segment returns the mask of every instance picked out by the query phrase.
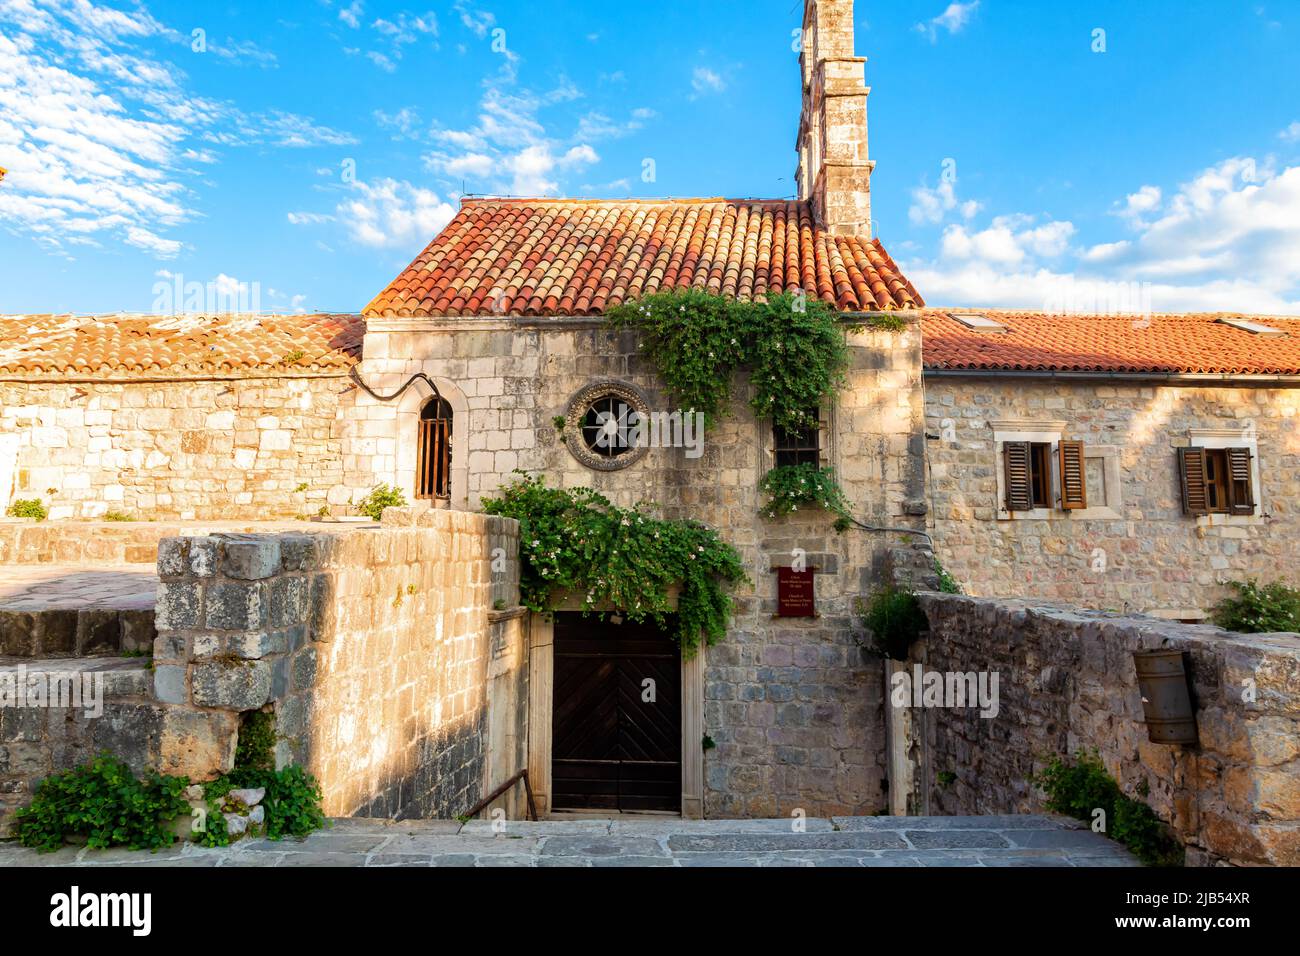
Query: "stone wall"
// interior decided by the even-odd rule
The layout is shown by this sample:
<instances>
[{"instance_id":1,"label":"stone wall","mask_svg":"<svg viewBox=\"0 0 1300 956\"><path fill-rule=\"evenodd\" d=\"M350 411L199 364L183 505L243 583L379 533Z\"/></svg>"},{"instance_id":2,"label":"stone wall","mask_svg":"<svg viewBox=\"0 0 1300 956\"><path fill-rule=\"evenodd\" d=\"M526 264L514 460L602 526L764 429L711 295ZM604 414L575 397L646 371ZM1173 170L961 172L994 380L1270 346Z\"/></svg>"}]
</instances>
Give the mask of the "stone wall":
<instances>
[{"instance_id":1,"label":"stone wall","mask_svg":"<svg viewBox=\"0 0 1300 956\"><path fill-rule=\"evenodd\" d=\"M1235 635L1207 625L1181 625L1147 617L1124 617L1045 603L987 600L931 593L920 596L932 630L916 657L929 670L944 673L998 673L998 714L984 719L975 708L923 708L926 756L920 805L929 814L989 814L1039 811L1043 801L1028 781L1050 758L1095 749L1124 792L1149 804L1188 846L1188 863L1300 865L1300 635ZM1200 745L1186 748L1149 742L1131 653L1156 647L1182 650L1190 672Z\"/></svg>"},{"instance_id":2,"label":"stone wall","mask_svg":"<svg viewBox=\"0 0 1300 956\"><path fill-rule=\"evenodd\" d=\"M452 502L473 508L523 469L542 473L553 486L591 486L621 506L657 501L666 517L705 520L740 551L754 586L737 590L737 615L728 636L706 654L704 730L718 745L705 756L705 814L719 817L784 815L799 807L810 813L873 813L884 806L883 723L878 662L867 663L854 640L853 600L884 578L887 553L900 537L857 531L835 535L830 517L816 510L775 521L761 519L758 483L773 463L770 429L748 409L749 385L742 374L735 384L736 401L706 434L701 458L687 458L683 448L654 448L627 469L603 472L586 467L569 450L552 420L568 413L572 396L595 381L618 380L642 389L653 411L672 411L655 371L638 353L635 335L610 333L598 320L369 320L360 371L372 388L391 394L418 371L430 376L456 412L454 457L466 470L453 474ZM901 332L868 329L850 336L852 367L836 407L823 409L825 462L834 466L856 515L869 524L910 524L924 504L919 334L910 326ZM430 393L419 383L387 408L360 394L355 412L368 440L392 439L399 449L414 449L418 412ZM820 618L776 620L776 566L789 565L798 547L819 570L815 583ZM399 456L397 473L376 476L411 491L415 459Z\"/></svg>"},{"instance_id":3,"label":"stone wall","mask_svg":"<svg viewBox=\"0 0 1300 956\"><path fill-rule=\"evenodd\" d=\"M491 746L487 717L489 664L494 624L488 621L495 595L510 593L517 605L517 561L492 573L493 549L515 554L518 530L515 521L444 510L405 514L405 525L308 534L230 535L165 539L159 551L160 594L156 613L155 686L159 700L191 708L236 713L272 707L277 717L277 762L303 764L321 780L326 814L341 816L450 817L465 811L480 798Z\"/></svg>"},{"instance_id":4,"label":"stone wall","mask_svg":"<svg viewBox=\"0 0 1300 956\"><path fill-rule=\"evenodd\" d=\"M1300 389L1172 387L1137 384L927 377L926 400L932 527L940 560L969 593L993 597L1032 597L1129 612L1155 613L1175 619L1199 619L1228 592L1224 582L1249 578L1300 580L1300 551L1293 543L1300 534ZM1012 517L999 510L998 473L1002 466L991 421L1063 422L1062 438L1083 440L1089 449L1114 448L1115 465L1107 476L1103 460L1089 460L1089 503L1109 506L1071 513L1055 510L1046 521ZM1263 507L1260 516L1189 518L1182 511L1175 450L1191 444L1193 430L1218 430L1257 442L1261 483L1255 494Z\"/></svg>"},{"instance_id":5,"label":"stone wall","mask_svg":"<svg viewBox=\"0 0 1300 956\"><path fill-rule=\"evenodd\" d=\"M369 474L344 475L340 441L354 384L341 375L149 381L142 373L140 380L121 383L0 381L0 437L17 436L17 457L12 487L0 487L0 504L14 499L41 498L53 519L96 518L112 510L146 520L270 519L317 513L324 506L345 514L347 504L373 487ZM395 450L377 442L374 453L380 466Z\"/></svg>"},{"instance_id":6,"label":"stone wall","mask_svg":"<svg viewBox=\"0 0 1300 956\"><path fill-rule=\"evenodd\" d=\"M46 564L94 567L146 564L156 564L159 543L163 538L181 535L196 536L219 533L286 530L318 527L297 522L210 521L195 523L140 521L36 521L10 518L0 520L0 565Z\"/></svg>"}]
</instances>

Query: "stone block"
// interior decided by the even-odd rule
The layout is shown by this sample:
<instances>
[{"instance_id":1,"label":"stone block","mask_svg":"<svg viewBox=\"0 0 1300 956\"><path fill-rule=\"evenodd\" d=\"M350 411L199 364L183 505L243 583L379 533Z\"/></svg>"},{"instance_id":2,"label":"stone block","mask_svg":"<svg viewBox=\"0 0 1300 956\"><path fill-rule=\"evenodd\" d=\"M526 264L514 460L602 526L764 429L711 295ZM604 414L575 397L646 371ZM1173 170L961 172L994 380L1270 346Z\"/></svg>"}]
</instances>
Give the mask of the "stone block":
<instances>
[{"instance_id":1,"label":"stone block","mask_svg":"<svg viewBox=\"0 0 1300 956\"><path fill-rule=\"evenodd\" d=\"M42 656L56 656L71 655L77 652L80 617L87 612L69 609L46 610L39 614L39 636L40 652Z\"/></svg>"},{"instance_id":2,"label":"stone block","mask_svg":"<svg viewBox=\"0 0 1300 956\"><path fill-rule=\"evenodd\" d=\"M284 535L280 539L281 562L285 571L303 571L314 570L317 565L318 557L318 550L315 537L311 535L295 535Z\"/></svg>"},{"instance_id":3,"label":"stone block","mask_svg":"<svg viewBox=\"0 0 1300 956\"><path fill-rule=\"evenodd\" d=\"M159 770L163 773L187 776L194 781L210 780L233 768L239 722L238 714L227 711L194 711L169 707L163 717Z\"/></svg>"},{"instance_id":4,"label":"stone block","mask_svg":"<svg viewBox=\"0 0 1300 956\"><path fill-rule=\"evenodd\" d=\"M221 539L221 555L220 570L229 577L244 580L258 580L268 578L280 570L281 564L280 542L277 538L269 536L250 536L246 538L229 537Z\"/></svg>"},{"instance_id":5,"label":"stone block","mask_svg":"<svg viewBox=\"0 0 1300 956\"><path fill-rule=\"evenodd\" d=\"M207 628L225 630L256 630L265 626L268 619L268 604L265 586L261 584L245 584L223 583L207 587L205 622Z\"/></svg>"},{"instance_id":6,"label":"stone block","mask_svg":"<svg viewBox=\"0 0 1300 956\"><path fill-rule=\"evenodd\" d=\"M154 693L159 701L170 704L184 704L188 702L188 691L185 666L177 665L160 665L155 665L154 674Z\"/></svg>"},{"instance_id":7,"label":"stone block","mask_svg":"<svg viewBox=\"0 0 1300 956\"><path fill-rule=\"evenodd\" d=\"M156 608L155 623L159 630L178 630L197 627L200 621L202 601L202 590L199 585L189 582L162 582L159 586Z\"/></svg>"},{"instance_id":8,"label":"stone block","mask_svg":"<svg viewBox=\"0 0 1300 956\"><path fill-rule=\"evenodd\" d=\"M262 706L270 699L272 683L272 667L266 661L222 661L194 664L192 670L192 694L195 705L241 711L252 710Z\"/></svg>"},{"instance_id":9,"label":"stone block","mask_svg":"<svg viewBox=\"0 0 1300 956\"><path fill-rule=\"evenodd\" d=\"M82 656L121 651L122 628L119 612L111 609L80 609L77 613L77 632L76 639L77 653Z\"/></svg>"},{"instance_id":10,"label":"stone block","mask_svg":"<svg viewBox=\"0 0 1300 956\"><path fill-rule=\"evenodd\" d=\"M307 578L302 576L280 576L270 583L270 625L275 628L285 628L303 623L306 619L309 583Z\"/></svg>"}]
</instances>

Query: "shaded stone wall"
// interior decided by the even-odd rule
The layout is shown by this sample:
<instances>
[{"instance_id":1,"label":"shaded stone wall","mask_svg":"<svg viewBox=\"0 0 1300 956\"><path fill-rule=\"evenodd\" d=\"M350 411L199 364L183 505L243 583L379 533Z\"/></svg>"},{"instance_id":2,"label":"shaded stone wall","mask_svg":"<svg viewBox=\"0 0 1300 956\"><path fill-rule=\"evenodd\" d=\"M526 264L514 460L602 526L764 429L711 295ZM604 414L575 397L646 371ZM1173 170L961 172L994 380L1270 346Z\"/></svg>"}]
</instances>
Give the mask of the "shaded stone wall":
<instances>
[{"instance_id":1,"label":"shaded stone wall","mask_svg":"<svg viewBox=\"0 0 1300 956\"><path fill-rule=\"evenodd\" d=\"M1043 801L1028 781L1053 756L1095 749L1124 792L1147 803L1187 843L1189 863L1300 864L1300 635L1235 635L1207 625L1181 625L1144 617L1123 617L1044 603L987 600L931 593L920 596L932 630L917 658L928 671L999 674L998 715L983 719L976 709L924 708L926 762L921 806L931 814L991 814L1039 811ZM1186 748L1149 742L1131 652L1158 648L1181 649L1189 667L1200 745Z\"/></svg>"},{"instance_id":2,"label":"shaded stone wall","mask_svg":"<svg viewBox=\"0 0 1300 956\"><path fill-rule=\"evenodd\" d=\"M1300 576L1300 509L1300 389L1158 387L1134 384L1065 383L929 377L925 382L932 527L940 560L969 593L995 597L1034 597L1120 611L1153 613L1181 620L1202 616L1229 592L1224 582L1252 577L1296 583ZM1000 510L997 477L1002 464L989 423L996 420L1064 421L1063 438L1082 440L1091 450L1110 445L1118 456L1115 488L1100 487L1105 475L1100 462L1089 461L1089 505L1113 501L1112 511L1052 512L1049 520L1009 519ZM1190 444L1192 430L1219 429L1257 442L1261 483L1255 494L1263 509L1259 516L1186 517L1182 512L1176 453Z\"/></svg>"},{"instance_id":3,"label":"shaded stone wall","mask_svg":"<svg viewBox=\"0 0 1300 956\"><path fill-rule=\"evenodd\" d=\"M344 475L340 443L344 412L355 386L344 376L319 375L290 378L236 378L217 380L134 382L121 384L0 382L0 434L18 438L13 487L0 487L0 505L15 499L41 498L53 519L96 518L112 510L146 520L270 519L317 513L324 506L344 514L347 504L373 487L369 474ZM394 450L377 442L373 453L381 467Z\"/></svg>"},{"instance_id":4,"label":"shaded stone wall","mask_svg":"<svg viewBox=\"0 0 1300 956\"><path fill-rule=\"evenodd\" d=\"M491 573L492 552L517 553L517 524L509 520L456 512L428 511L405 514L406 525L309 534L233 535L166 539L160 548L155 679L157 698L176 705L236 713L272 707L277 717L277 762L303 764L321 780L326 814L343 816L454 817L480 799L488 748L487 698L493 597L510 591L517 605L517 569Z\"/></svg>"},{"instance_id":5,"label":"shaded stone wall","mask_svg":"<svg viewBox=\"0 0 1300 956\"><path fill-rule=\"evenodd\" d=\"M514 477L515 468L543 473L552 486L590 486L623 507L657 501L666 517L704 520L740 551L754 587L737 589L737 616L727 638L706 653L704 730L718 745L705 754L707 816L781 816L801 807L810 814L873 813L884 806L883 715L878 659L864 657L855 640L852 601L884 578L887 554L899 536L855 531L836 536L826 514L814 510L775 522L761 518L758 483L774 463L770 429L750 411L748 379L740 375L729 412L705 435L702 457L690 459L681 448L654 448L627 469L603 473L584 466L570 451L552 420L568 413L571 397L593 382L616 379L644 390L652 411L671 411L656 371L638 354L636 335L611 333L597 320L369 320L361 372L372 387L389 394L418 372L431 376L456 410L453 460L466 464L464 476L453 475L453 502L463 495L470 509ZM835 407L823 409L825 463L835 467L856 515L871 525L909 525L924 506L919 334L911 327L901 332L867 330L850 336L852 367ZM368 440L391 437L399 448L414 448L417 415L429 392L419 383L387 408L359 394L355 416ZM816 566L817 620L776 619L776 566L789 565L796 547ZM378 477L411 491L415 465L399 459L399 471Z\"/></svg>"}]
</instances>

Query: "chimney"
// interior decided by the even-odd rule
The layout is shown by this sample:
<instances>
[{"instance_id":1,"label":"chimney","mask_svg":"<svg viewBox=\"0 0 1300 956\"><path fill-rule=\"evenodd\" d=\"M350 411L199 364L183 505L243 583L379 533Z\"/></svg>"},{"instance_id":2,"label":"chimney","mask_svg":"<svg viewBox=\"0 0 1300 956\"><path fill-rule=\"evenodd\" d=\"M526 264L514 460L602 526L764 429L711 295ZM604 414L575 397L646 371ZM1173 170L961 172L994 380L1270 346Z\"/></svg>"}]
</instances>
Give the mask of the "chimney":
<instances>
[{"instance_id":1,"label":"chimney","mask_svg":"<svg viewBox=\"0 0 1300 956\"><path fill-rule=\"evenodd\" d=\"M868 159L866 58L854 56L853 0L805 0L801 58L803 93L798 142L799 165L796 176L801 200L810 200L816 223L833 234L871 236L870 176L875 164Z\"/></svg>"}]
</instances>

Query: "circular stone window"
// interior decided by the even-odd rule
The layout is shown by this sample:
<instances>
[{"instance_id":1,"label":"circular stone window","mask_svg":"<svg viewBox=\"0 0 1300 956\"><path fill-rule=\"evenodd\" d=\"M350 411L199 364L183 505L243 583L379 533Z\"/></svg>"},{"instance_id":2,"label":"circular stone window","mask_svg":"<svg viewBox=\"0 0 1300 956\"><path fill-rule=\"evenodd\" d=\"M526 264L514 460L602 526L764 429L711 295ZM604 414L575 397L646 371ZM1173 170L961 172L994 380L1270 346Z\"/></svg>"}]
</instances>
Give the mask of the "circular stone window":
<instances>
[{"instance_id":1,"label":"circular stone window","mask_svg":"<svg viewBox=\"0 0 1300 956\"><path fill-rule=\"evenodd\" d=\"M586 466L596 470L609 471L625 468L641 458L649 449L641 444L640 421L648 420L649 406L646 395L634 386L618 381L599 381L584 387L570 401L564 427L565 441L571 453Z\"/></svg>"}]
</instances>

